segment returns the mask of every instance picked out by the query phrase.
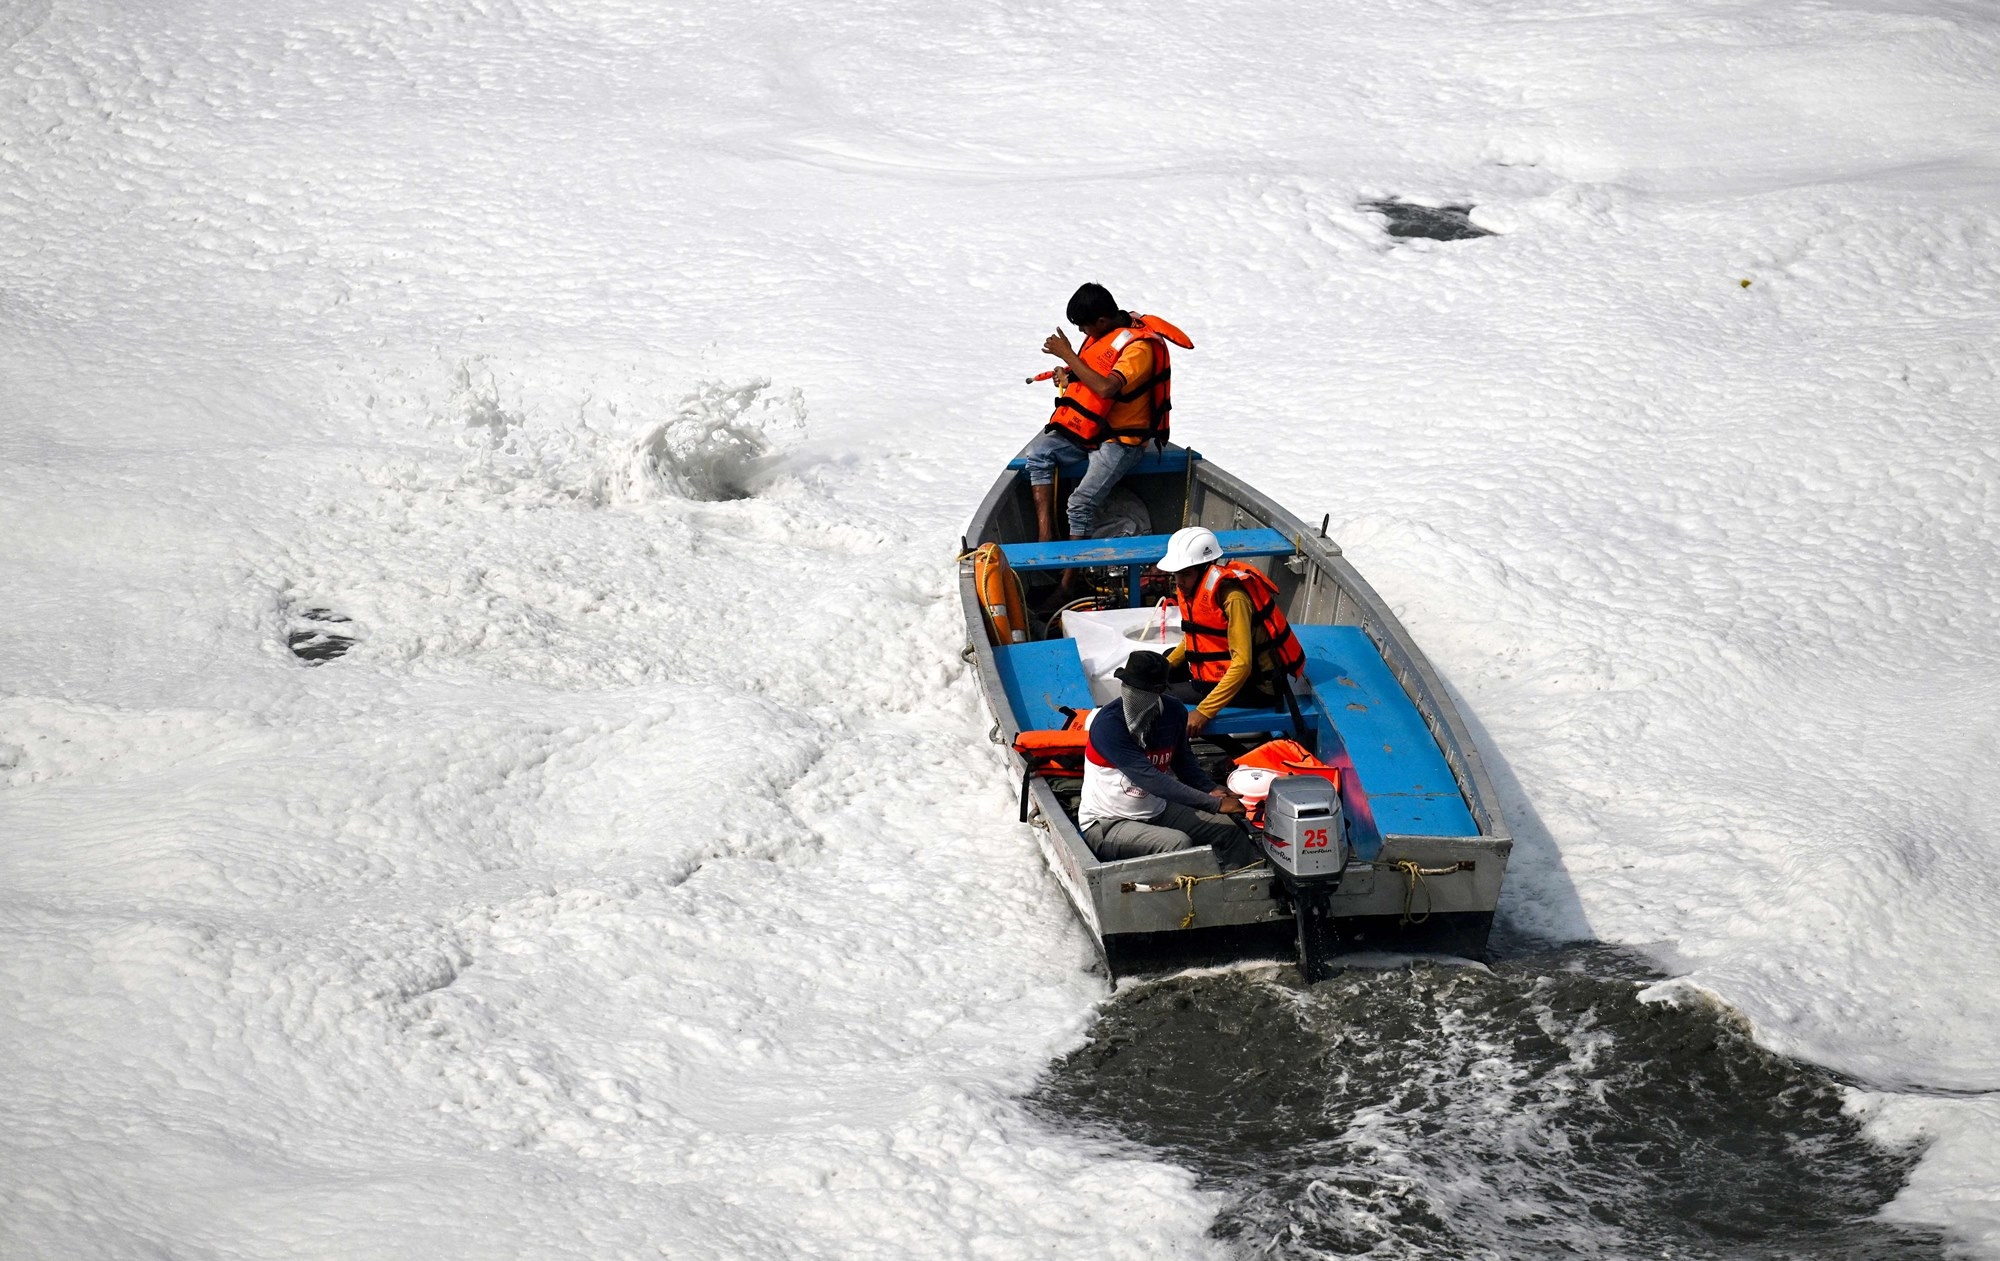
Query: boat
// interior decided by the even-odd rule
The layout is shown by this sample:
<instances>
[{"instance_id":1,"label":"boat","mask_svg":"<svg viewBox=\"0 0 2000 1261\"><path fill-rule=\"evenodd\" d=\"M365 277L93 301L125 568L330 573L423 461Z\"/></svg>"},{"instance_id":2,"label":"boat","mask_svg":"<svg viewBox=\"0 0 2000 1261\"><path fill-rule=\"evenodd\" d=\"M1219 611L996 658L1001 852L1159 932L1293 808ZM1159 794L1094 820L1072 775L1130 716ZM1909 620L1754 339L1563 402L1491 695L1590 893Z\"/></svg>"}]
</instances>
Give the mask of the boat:
<instances>
[{"instance_id":1,"label":"boat","mask_svg":"<svg viewBox=\"0 0 2000 1261\"><path fill-rule=\"evenodd\" d=\"M961 543L959 583L972 663L994 722L990 737L1007 748L1021 792L1020 818L1033 825L1050 868L1112 977L1160 963L1265 957L1290 945L1309 981L1328 974L1353 951L1420 951L1483 958L1511 847L1490 777L1453 701L1405 628L1326 535L1326 518L1315 531L1251 485L1188 448L1171 445L1149 453L1120 484L1106 510L1119 535L1078 541L1037 542L1032 496L1022 460L1011 461L980 504ZM1295 739L1335 772L1339 845L1318 879L1292 869L1308 855L1257 833L1267 860L1224 872L1209 847L1112 861L1096 859L1075 822L1078 781L1035 750L1037 736L1075 727L1074 715L1111 699L1106 681L1086 670L1084 648L1102 649L1106 613L1133 647L1162 647L1178 638L1160 605L1172 579L1154 569L1172 530L1189 524L1214 529L1227 557L1257 566L1269 575L1308 660L1295 705L1270 709L1225 707L1194 743L1198 758L1227 774L1227 760L1270 739ZM1024 589L994 629L981 598L979 553L989 543ZM1022 614L1068 570L1078 570L1070 589L1084 595L1046 622ZM1059 488L1071 485L1084 469L1081 461L1061 473Z\"/></svg>"}]
</instances>

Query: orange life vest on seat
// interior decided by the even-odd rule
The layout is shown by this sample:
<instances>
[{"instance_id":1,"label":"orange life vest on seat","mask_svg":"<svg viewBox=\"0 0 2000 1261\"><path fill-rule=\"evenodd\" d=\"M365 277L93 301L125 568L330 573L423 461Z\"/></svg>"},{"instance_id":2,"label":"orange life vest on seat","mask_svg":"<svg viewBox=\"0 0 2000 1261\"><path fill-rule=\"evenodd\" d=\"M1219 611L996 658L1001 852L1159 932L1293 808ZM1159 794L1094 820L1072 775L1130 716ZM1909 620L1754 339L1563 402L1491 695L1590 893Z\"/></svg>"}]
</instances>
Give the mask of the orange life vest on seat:
<instances>
[{"instance_id":1,"label":"orange life vest on seat","mask_svg":"<svg viewBox=\"0 0 2000 1261\"><path fill-rule=\"evenodd\" d=\"M1297 741L1286 739L1270 741L1233 760L1236 767L1268 770L1280 775L1314 775L1327 779L1338 788L1341 782L1340 770L1322 761Z\"/></svg>"},{"instance_id":2,"label":"orange life vest on seat","mask_svg":"<svg viewBox=\"0 0 2000 1261\"><path fill-rule=\"evenodd\" d=\"M1151 439L1164 447L1169 437L1171 401L1171 364L1168 342L1191 350L1193 342L1173 324L1150 315L1130 315L1131 325L1086 341L1078 353L1084 364L1103 376L1111 375L1122 352L1135 340L1151 341L1154 355L1153 373L1146 382L1126 382L1124 391L1110 400L1073 378L1063 391L1049 422L1074 434L1087 449L1094 449L1108 438L1126 445L1142 445Z\"/></svg>"},{"instance_id":3,"label":"orange life vest on seat","mask_svg":"<svg viewBox=\"0 0 2000 1261\"><path fill-rule=\"evenodd\" d=\"M1173 595L1179 609L1186 645L1185 661L1195 682L1218 683L1226 674L1230 660L1227 619L1219 590L1226 581L1240 584L1250 599L1253 617L1252 680L1272 673L1258 662L1268 652L1278 673L1297 676L1304 666L1304 652L1277 603L1277 589L1269 577L1250 565L1220 559L1209 566L1191 600L1176 587Z\"/></svg>"},{"instance_id":4,"label":"orange life vest on seat","mask_svg":"<svg viewBox=\"0 0 2000 1261\"><path fill-rule=\"evenodd\" d=\"M1011 746L1028 764L1029 772L1073 779L1081 775L1081 767L1087 748L1087 727L1090 716L1096 711L1092 709L1066 711L1066 725L1061 729L1025 730L1018 732Z\"/></svg>"},{"instance_id":5,"label":"orange life vest on seat","mask_svg":"<svg viewBox=\"0 0 2000 1261\"><path fill-rule=\"evenodd\" d=\"M1328 780L1338 794L1343 786L1340 770L1325 763L1296 741L1281 739L1268 742L1234 760L1237 770L1267 771L1273 778L1294 775L1314 775ZM1245 805L1247 819L1254 826L1262 827L1270 781L1264 782L1259 794L1254 797L1237 788L1237 776L1233 771L1229 779L1232 790L1238 792Z\"/></svg>"},{"instance_id":6,"label":"orange life vest on seat","mask_svg":"<svg viewBox=\"0 0 2000 1261\"><path fill-rule=\"evenodd\" d=\"M1065 707L1066 722L1064 728L1049 730L1023 730L1016 734L1012 747L1023 760L1024 768L1019 797L1019 818L1022 823L1028 822L1029 790L1032 779L1038 775L1050 778L1078 778L1082 776L1088 741L1087 730L1089 719L1096 709L1072 710Z\"/></svg>"}]
</instances>

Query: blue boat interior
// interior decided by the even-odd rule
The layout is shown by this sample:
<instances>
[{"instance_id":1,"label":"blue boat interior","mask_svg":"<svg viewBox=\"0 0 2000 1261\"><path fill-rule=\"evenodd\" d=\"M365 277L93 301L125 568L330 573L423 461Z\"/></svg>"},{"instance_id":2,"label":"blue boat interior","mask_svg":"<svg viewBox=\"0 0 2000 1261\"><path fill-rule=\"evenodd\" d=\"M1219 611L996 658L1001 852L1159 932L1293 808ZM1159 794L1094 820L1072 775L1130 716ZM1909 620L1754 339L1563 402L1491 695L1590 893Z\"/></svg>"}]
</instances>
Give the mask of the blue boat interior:
<instances>
[{"instance_id":1,"label":"blue boat interior","mask_svg":"<svg viewBox=\"0 0 2000 1261\"><path fill-rule=\"evenodd\" d=\"M1001 550L1016 573L1035 573L1077 568L1126 568L1128 592L1133 607L1142 603L1141 578L1163 554L1166 536L1140 535L1124 537L1044 543L1001 544ZM1277 529L1217 531L1225 559L1235 559L1292 555L1296 546Z\"/></svg>"},{"instance_id":2,"label":"blue boat interior","mask_svg":"<svg viewBox=\"0 0 2000 1261\"><path fill-rule=\"evenodd\" d=\"M1293 623L1304 652L1311 694L1299 699L1307 740L1324 762L1349 765L1359 793L1347 793L1350 838L1359 857L1372 860L1386 835L1444 837L1473 836L1479 833L1446 762L1417 709L1365 632L1358 626ZM1064 709L1085 709L1095 703L1075 641L1058 638L995 647L995 658L1006 695L1022 730L1058 729L1066 724ZM1016 570L1031 573L1083 567L1127 568L1133 603L1137 605L1140 576L1165 552L1166 534L1076 542L1002 544L1002 550ZM1296 733L1289 710L1229 707L1207 726L1207 735L1293 737ZM1273 557L1293 554L1295 545L1276 529L1218 531L1226 556Z\"/></svg>"},{"instance_id":3,"label":"blue boat interior","mask_svg":"<svg viewBox=\"0 0 2000 1261\"><path fill-rule=\"evenodd\" d=\"M1197 451L1170 445L1164 450L1148 450L1126 474L1127 478L1168 473L1184 474L1192 462L1201 458ZM1061 465L1059 471L1062 477L1073 481L1081 477L1087 466L1087 459L1076 458ZM1007 468L1015 471L1026 470L1026 460L1016 457L1008 463Z\"/></svg>"}]
</instances>

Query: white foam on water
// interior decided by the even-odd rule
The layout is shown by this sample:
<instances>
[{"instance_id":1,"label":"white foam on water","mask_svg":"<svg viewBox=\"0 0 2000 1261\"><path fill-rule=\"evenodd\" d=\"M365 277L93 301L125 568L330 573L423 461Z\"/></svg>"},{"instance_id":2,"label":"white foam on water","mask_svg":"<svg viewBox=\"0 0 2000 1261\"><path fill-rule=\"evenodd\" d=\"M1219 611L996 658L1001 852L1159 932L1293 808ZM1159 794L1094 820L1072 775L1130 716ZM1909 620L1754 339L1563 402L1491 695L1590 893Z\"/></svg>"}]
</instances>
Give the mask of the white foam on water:
<instances>
[{"instance_id":1,"label":"white foam on water","mask_svg":"<svg viewBox=\"0 0 2000 1261\"><path fill-rule=\"evenodd\" d=\"M1050 1132L1016 1101L1106 994L1013 806L969 675L951 562L965 517L1048 404L1018 383L1081 279L1191 330L1176 372L1177 434L1334 533L1435 659L1500 769L1518 847L1503 911L1510 932L1648 944L1780 1050L1833 1066L1870 1088L1871 1125L1932 1144L1891 1212L1994 1254L2000 957L1992 942L2000 515L1996 20L1962 3L1494 8L1409 0L1323 17L1170 5L1136 29L1125 11L758 5L672 10L620 0L222 5L169 15L83 0L0 18L0 927L1 1249L10 1255L1203 1256L1216 1204L1181 1170ZM1473 204L1488 239L1392 241L1363 201ZM354 648L309 669L285 639L307 609L350 618ZM1077 59L1145 37L1146 58Z\"/></svg>"}]
</instances>

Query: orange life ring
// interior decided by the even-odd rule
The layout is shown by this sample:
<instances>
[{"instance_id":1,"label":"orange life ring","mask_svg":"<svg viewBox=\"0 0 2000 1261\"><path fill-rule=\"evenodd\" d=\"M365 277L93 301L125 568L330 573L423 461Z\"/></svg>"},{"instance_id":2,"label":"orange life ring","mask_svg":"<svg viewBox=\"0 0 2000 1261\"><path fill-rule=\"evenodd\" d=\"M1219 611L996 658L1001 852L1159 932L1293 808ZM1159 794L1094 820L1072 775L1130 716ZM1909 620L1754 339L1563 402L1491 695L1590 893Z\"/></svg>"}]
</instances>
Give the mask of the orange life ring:
<instances>
[{"instance_id":1,"label":"orange life ring","mask_svg":"<svg viewBox=\"0 0 2000 1261\"><path fill-rule=\"evenodd\" d=\"M974 573L976 594L983 610L990 644L1028 643L1030 632L1022 584L996 543L985 543L975 553Z\"/></svg>"}]
</instances>

